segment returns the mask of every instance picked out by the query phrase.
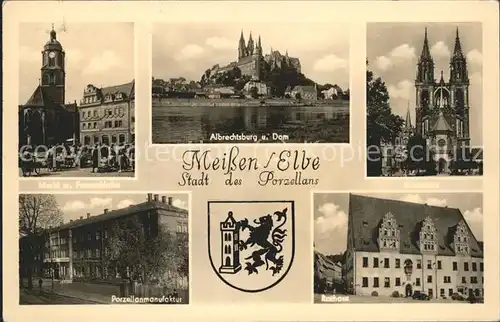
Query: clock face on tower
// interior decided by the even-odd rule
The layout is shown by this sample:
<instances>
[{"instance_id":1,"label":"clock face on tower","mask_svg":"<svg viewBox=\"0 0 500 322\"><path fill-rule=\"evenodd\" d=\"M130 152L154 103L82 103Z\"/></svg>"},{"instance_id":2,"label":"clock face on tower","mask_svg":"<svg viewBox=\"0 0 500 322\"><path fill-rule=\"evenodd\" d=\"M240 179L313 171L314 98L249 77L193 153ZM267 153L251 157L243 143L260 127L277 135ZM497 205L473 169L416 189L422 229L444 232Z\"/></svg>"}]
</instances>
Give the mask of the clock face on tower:
<instances>
[{"instance_id":1,"label":"clock face on tower","mask_svg":"<svg viewBox=\"0 0 500 322\"><path fill-rule=\"evenodd\" d=\"M53 57L54 59L56 55L55 52L50 52L49 55L49 57L53 59Z\"/></svg>"}]
</instances>

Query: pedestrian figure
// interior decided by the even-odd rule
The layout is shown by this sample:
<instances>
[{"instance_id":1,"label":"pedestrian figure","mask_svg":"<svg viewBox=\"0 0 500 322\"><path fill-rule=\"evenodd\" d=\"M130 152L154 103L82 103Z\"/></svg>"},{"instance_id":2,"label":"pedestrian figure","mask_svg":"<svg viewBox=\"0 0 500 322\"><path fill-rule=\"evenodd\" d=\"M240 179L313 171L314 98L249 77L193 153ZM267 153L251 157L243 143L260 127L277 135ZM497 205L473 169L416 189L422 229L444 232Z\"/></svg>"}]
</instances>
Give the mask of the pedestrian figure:
<instances>
[{"instance_id":1,"label":"pedestrian figure","mask_svg":"<svg viewBox=\"0 0 500 322\"><path fill-rule=\"evenodd\" d=\"M94 147L93 151L92 149L92 171L93 173L95 168L97 173L99 166L99 150L97 144Z\"/></svg>"},{"instance_id":2,"label":"pedestrian figure","mask_svg":"<svg viewBox=\"0 0 500 322\"><path fill-rule=\"evenodd\" d=\"M42 286L43 282L41 277L38 282L40 290L42 289Z\"/></svg>"}]
</instances>

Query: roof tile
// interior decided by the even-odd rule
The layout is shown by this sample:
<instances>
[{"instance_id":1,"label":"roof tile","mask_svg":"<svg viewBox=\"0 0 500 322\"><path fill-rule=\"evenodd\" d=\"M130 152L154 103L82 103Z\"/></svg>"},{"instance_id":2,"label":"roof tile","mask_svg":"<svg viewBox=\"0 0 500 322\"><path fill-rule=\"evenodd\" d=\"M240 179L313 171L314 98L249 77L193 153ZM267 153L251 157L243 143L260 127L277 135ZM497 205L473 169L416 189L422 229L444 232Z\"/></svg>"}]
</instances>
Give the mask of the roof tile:
<instances>
[{"instance_id":1,"label":"roof tile","mask_svg":"<svg viewBox=\"0 0 500 322\"><path fill-rule=\"evenodd\" d=\"M378 231L379 227L384 215L390 212L394 215L397 224L400 230L400 252L408 254L420 254L418 243L418 239L420 228L424 219L429 216L433 221L439 237L438 244L438 255L449 256L454 256L451 239L453 231L458 223L462 220L468 225L459 209L454 208L431 206L430 205L407 202L356 195L351 194L349 198L349 219L351 222L350 226L353 230L354 246L356 251L379 252L379 247L377 243ZM469 227L471 257L483 257L483 252Z\"/></svg>"}]
</instances>

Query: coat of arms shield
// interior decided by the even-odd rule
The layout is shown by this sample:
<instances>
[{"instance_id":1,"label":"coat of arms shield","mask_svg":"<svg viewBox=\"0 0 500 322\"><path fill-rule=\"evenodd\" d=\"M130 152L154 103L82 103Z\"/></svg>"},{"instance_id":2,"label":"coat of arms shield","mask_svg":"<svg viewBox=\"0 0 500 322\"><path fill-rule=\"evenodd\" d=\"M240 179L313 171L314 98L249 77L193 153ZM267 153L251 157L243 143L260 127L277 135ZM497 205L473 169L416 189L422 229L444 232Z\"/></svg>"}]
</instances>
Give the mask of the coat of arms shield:
<instances>
[{"instance_id":1,"label":"coat of arms shield","mask_svg":"<svg viewBox=\"0 0 500 322\"><path fill-rule=\"evenodd\" d=\"M290 269L294 258L294 201L208 201L208 252L212 268L218 277L226 284L240 291L253 293L264 291L273 287L282 281Z\"/></svg>"}]
</instances>

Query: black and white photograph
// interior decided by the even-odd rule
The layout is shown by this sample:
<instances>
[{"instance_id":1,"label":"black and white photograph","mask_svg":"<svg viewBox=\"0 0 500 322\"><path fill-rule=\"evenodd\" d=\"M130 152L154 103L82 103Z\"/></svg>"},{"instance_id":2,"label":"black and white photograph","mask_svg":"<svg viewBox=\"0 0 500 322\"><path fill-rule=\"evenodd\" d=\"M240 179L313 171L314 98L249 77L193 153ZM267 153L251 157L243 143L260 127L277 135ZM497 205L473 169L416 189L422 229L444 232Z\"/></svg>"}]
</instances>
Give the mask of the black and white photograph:
<instances>
[{"instance_id":1,"label":"black and white photograph","mask_svg":"<svg viewBox=\"0 0 500 322\"><path fill-rule=\"evenodd\" d=\"M367 177L448 176L483 176L483 109L482 86L483 71L482 52L482 24L478 23L368 23L367 28L367 51L366 94L367 114L366 118Z\"/></svg>"},{"instance_id":2,"label":"black and white photograph","mask_svg":"<svg viewBox=\"0 0 500 322\"><path fill-rule=\"evenodd\" d=\"M137 194L129 193L97 193L93 194L19 194L19 268L20 304L33 305L54 304L189 304L189 195L185 193L172 194L152 193Z\"/></svg>"},{"instance_id":3,"label":"black and white photograph","mask_svg":"<svg viewBox=\"0 0 500 322\"><path fill-rule=\"evenodd\" d=\"M314 193L314 303L484 303L483 198L481 193L354 193Z\"/></svg>"},{"instance_id":4,"label":"black and white photograph","mask_svg":"<svg viewBox=\"0 0 500 322\"><path fill-rule=\"evenodd\" d=\"M61 23L21 23L19 29L19 134L18 138L19 156L19 177L135 177L135 114L134 75L134 23Z\"/></svg>"},{"instance_id":5,"label":"black and white photograph","mask_svg":"<svg viewBox=\"0 0 500 322\"><path fill-rule=\"evenodd\" d=\"M158 23L153 26L152 71L152 144L203 143L349 143L350 92L349 87L349 25L337 23L313 23L275 22L254 22Z\"/></svg>"}]
</instances>

